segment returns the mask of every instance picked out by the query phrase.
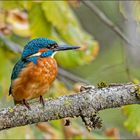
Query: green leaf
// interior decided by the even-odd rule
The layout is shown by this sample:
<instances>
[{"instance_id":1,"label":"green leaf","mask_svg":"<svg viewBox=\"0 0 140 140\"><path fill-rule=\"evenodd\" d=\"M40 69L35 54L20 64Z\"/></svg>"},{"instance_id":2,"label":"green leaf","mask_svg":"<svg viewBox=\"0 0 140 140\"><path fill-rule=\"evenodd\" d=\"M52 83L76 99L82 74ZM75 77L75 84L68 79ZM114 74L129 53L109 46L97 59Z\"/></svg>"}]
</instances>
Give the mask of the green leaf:
<instances>
[{"instance_id":1,"label":"green leaf","mask_svg":"<svg viewBox=\"0 0 140 140\"><path fill-rule=\"evenodd\" d=\"M99 44L97 47L97 43L93 43L97 41L95 41L92 36L91 36L83 30L74 14L66 1L62 1L58 2L54 1L46 1L42 3L42 6L47 20L53 25L57 32L60 36L63 41L68 44L75 45L87 48L83 51L72 51L62 52L61 54L57 54L56 58L58 61L59 65L60 65L67 68L74 67L80 65L86 64L90 62L96 57L93 52L94 52L95 49L93 48L99 48Z\"/></svg>"},{"instance_id":2,"label":"green leaf","mask_svg":"<svg viewBox=\"0 0 140 140\"><path fill-rule=\"evenodd\" d=\"M58 2L54 1L46 1L42 3L42 7L45 13L46 19L51 22L51 23L56 29L61 36L64 41L70 44L74 44L81 45L83 40L83 37L87 37L88 35L82 29L77 19L71 9L66 1L62 1Z\"/></svg>"},{"instance_id":3,"label":"green leaf","mask_svg":"<svg viewBox=\"0 0 140 140\"><path fill-rule=\"evenodd\" d=\"M13 0L11 1L1 1L0 4L0 8L5 10L9 10L17 8L20 9L18 8L23 9L31 9L33 2L31 1L20 1L14 0L16 1Z\"/></svg>"},{"instance_id":4,"label":"green leaf","mask_svg":"<svg viewBox=\"0 0 140 140\"><path fill-rule=\"evenodd\" d=\"M0 72L0 78L1 84L5 87L6 86L7 88L6 84L7 86L9 82L10 72L10 71L12 67L12 65L10 61L8 56L6 54L2 48L0 50L0 60L3 60L1 61L0 62L0 67L1 65Z\"/></svg>"},{"instance_id":5,"label":"green leaf","mask_svg":"<svg viewBox=\"0 0 140 140\"><path fill-rule=\"evenodd\" d=\"M17 8L18 6L18 1L1 1L0 4L0 8L5 10L14 9L12 8Z\"/></svg>"},{"instance_id":6,"label":"green leaf","mask_svg":"<svg viewBox=\"0 0 140 140\"><path fill-rule=\"evenodd\" d=\"M34 137L32 129L31 130L30 126L26 126L22 127L18 127L10 129L9 130L4 132L0 132L0 138L3 139L12 139L10 138L15 139L34 139Z\"/></svg>"},{"instance_id":7,"label":"green leaf","mask_svg":"<svg viewBox=\"0 0 140 140\"><path fill-rule=\"evenodd\" d=\"M67 52L63 52L56 54L56 58L59 64L60 65L64 67L69 68L84 64L84 62L81 58L80 60L79 53L80 52L73 51L69 51Z\"/></svg>"},{"instance_id":8,"label":"green leaf","mask_svg":"<svg viewBox=\"0 0 140 140\"><path fill-rule=\"evenodd\" d=\"M76 25L78 26L78 22L75 17L66 1L58 1L60 2L54 1L46 1L42 3L42 6L44 11L47 18L53 25L54 26L58 28L58 29L62 29L66 31L65 29L67 29L69 25L69 24Z\"/></svg>"},{"instance_id":9,"label":"green leaf","mask_svg":"<svg viewBox=\"0 0 140 140\"><path fill-rule=\"evenodd\" d=\"M140 136L140 105L129 105L125 107L123 107L123 111L124 113L127 117L127 119L124 124L126 128L130 131L131 131L135 134L139 136Z\"/></svg>"},{"instance_id":10,"label":"green leaf","mask_svg":"<svg viewBox=\"0 0 140 140\"><path fill-rule=\"evenodd\" d=\"M47 37L49 38L51 36L52 30L51 24L47 21L44 15L44 13L41 7L40 3L34 3L34 4L31 10L29 10L29 22L31 34L31 38L42 37Z\"/></svg>"},{"instance_id":11,"label":"green leaf","mask_svg":"<svg viewBox=\"0 0 140 140\"><path fill-rule=\"evenodd\" d=\"M19 4L22 8L27 10L31 10L31 9L33 5L33 1L18 1Z\"/></svg>"}]
</instances>

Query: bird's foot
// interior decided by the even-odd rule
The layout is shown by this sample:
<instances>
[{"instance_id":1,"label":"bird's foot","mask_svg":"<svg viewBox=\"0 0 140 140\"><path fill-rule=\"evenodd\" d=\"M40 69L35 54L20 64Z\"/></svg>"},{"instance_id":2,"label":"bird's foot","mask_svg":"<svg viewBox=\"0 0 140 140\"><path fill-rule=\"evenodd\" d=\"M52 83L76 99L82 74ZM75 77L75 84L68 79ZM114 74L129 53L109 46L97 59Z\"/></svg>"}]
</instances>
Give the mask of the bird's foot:
<instances>
[{"instance_id":1,"label":"bird's foot","mask_svg":"<svg viewBox=\"0 0 140 140\"><path fill-rule=\"evenodd\" d=\"M43 106L44 108L45 105L44 100L42 96L41 95L39 100L40 102Z\"/></svg>"},{"instance_id":2,"label":"bird's foot","mask_svg":"<svg viewBox=\"0 0 140 140\"><path fill-rule=\"evenodd\" d=\"M23 98L23 103L30 111L31 109L28 102L24 99Z\"/></svg>"}]
</instances>

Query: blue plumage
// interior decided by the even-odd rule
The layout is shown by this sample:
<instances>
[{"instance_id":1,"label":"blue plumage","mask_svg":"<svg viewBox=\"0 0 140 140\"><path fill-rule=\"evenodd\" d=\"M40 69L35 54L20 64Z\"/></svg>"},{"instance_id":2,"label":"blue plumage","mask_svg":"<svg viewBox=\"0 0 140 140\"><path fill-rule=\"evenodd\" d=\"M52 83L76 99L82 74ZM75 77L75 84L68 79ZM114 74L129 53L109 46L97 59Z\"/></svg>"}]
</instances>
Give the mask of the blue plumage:
<instances>
[{"instance_id":1,"label":"blue plumage","mask_svg":"<svg viewBox=\"0 0 140 140\"><path fill-rule=\"evenodd\" d=\"M23 68L27 66L26 65L30 62L29 61L25 61L24 59L24 61L20 59L15 65L12 72L11 79L11 80L15 80L16 79ZM9 91L9 95L13 94L12 93L11 88L12 90L12 86L11 84Z\"/></svg>"},{"instance_id":2,"label":"blue plumage","mask_svg":"<svg viewBox=\"0 0 140 140\"><path fill-rule=\"evenodd\" d=\"M74 46L62 45L57 45L57 43L55 41L47 39L48 38L36 38L38 39L34 39L31 41L26 45L25 45L21 58L16 64L13 69L11 79L11 85L9 91L9 95L12 94L12 90L13 86L12 84L13 80L15 80L19 75L22 70L31 62L34 62L32 63L37 64L38 57L39 58L48 57L52 56L53 53L57 51L68 50L76 49L80 48L75 46L73 47ZM45 51L41 51L41 49L45 49Z\"/></svg>"},{"instance_id":3,"label":"blue plumage","mask_svg":"<svg viewBox=\"0 0 140 140\"><path fill-rule=\"evenodd\" d=\"M50 40L47 38L36 38L38 39L34 39L31 41L26 45L25 45L21 58L15 65L12 72L11 79L11 80L15 80L18 76L21 71L22 71L22 69L26 67L26 65L30 62L34 62L32 63L36 64L39 57L40 56L27 57L34 54L38 52L39 50L40 49L45 48L49 48L47 49L52 48L50 47L54 44L56 44L56 42L52 40ZM47 52L42 53L40 57L42 57L51 56L53 52L54 51L50 50ZM11 87L10 85L9 94L10 95L11 93Z\"/></svg>"},{"instance_id":4,"label":"blue plumage","mask_svg":"<svg viewBox=\"0 0 140 140\"><path fill-rule=\"evenodd\" d=\"M13 71L11 76L11 80L13 80L17 78L21 70L25 67L26 67L26 66L29 62L30 61L25 61L24 59L24 61L20 59L15 65L13 69Z\"/></svg>"},{"instance_id":5,"label":"blue plumage","mask_svg":"<svg viewBox=\"0 0 140 140\"><path fill-rule=\"evenodd\" d=\"M32 62L35 64L37 64L37 59L38 61L39 56L33 56L35 57L31 57L27 59L27 61Z\"/></svg>"},{"instance_id":6,"label":"blue plumage","mask_svg":"<svg viewBox=\"0 0 140 140\"><path fill-rule=\"evenodd\" d=\"M47 52L43 52L40 56L41 57L46 57L50 56L55 52L52 50L48 50Z\"/></svg>"},{"instance_id":7,"label":"blue plumage","mask_svg":"<svg viewBox=\"0 0 140 140\"><path fill-rule=\"evenodd\" d=\"M46 38L36 38L38 39L34 39L31 41L26 45L22 54L22 59L24 59L29 56L38 52L38 50L44 48L48 48L48 49L52 46L50 45L56 44L56 42L52 40L50 40Z\"/></svg>"},{"instance_id":8,"label":"blue plumage","mask_svg":"<svg viewBox=\"0 0 140 140\"><path fill-rule=\"evenodd\" d=\"M36 38L38 39L34 39L31 41L26 45L25 45L22 55L21 59L17 62L13 69L12 75L11 78L13 80L17 78L19 73L20 73L20 72L29 62L33 62L35 65L37 62L37 58L38 60L39 56L35 56L27 58L27 57L36 53L40 50L38 49L47 48L49 49L51 46L51 45L56 44L56 42L52 40L50 40L46 38ZM41 54L41 57L51 56L53 52L54 51L50 50Z\"/></svg>"}]
</instances>

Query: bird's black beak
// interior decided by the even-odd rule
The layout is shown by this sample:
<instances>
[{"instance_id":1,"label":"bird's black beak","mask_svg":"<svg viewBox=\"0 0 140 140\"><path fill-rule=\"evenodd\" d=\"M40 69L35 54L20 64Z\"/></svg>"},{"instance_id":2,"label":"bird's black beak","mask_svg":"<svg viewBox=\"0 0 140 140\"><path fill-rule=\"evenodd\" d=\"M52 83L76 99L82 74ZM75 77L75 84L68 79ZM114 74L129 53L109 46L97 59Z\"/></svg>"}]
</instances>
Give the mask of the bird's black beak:
<instances>
[{"instance_id":1,"label":"bird's black beak","mask_svg":"<svg viewBox=\"0 0 140 140\"><path fill-rule=\"evenodd\" d=\"M68 50L79 49L81 47L75 46L63 45L59 45L58 47L53 49L53 51L59 51Z\"/></svg>"}]
</instances>

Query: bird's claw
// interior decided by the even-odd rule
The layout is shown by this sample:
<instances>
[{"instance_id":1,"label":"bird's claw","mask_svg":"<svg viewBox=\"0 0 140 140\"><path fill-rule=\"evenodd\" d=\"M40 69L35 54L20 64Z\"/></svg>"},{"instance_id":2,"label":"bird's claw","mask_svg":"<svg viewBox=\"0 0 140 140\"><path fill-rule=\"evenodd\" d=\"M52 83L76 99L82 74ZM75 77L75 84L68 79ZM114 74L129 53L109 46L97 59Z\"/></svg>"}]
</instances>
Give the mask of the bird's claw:
<instances>
[{"instance_id":1,"label":"bird's claw","mask_svg":"<svg viewBox=\"0 0 140 140\"><path fill-rule=\"evenodd\" d=\"M45 105L44 100L42 96L40 96L40 102L43 106L44 108Z\"/></svg>"},{"instance_id":2,"label":"bird's claw","mask_svg":"<svg viewBox=\"0 0 140 140\"><path fill-rule=\"evenodd\" d=\"M30 111L31 109L28 102L24 99L23 98L23 103Z\"/></svg>"}]
</instances>

